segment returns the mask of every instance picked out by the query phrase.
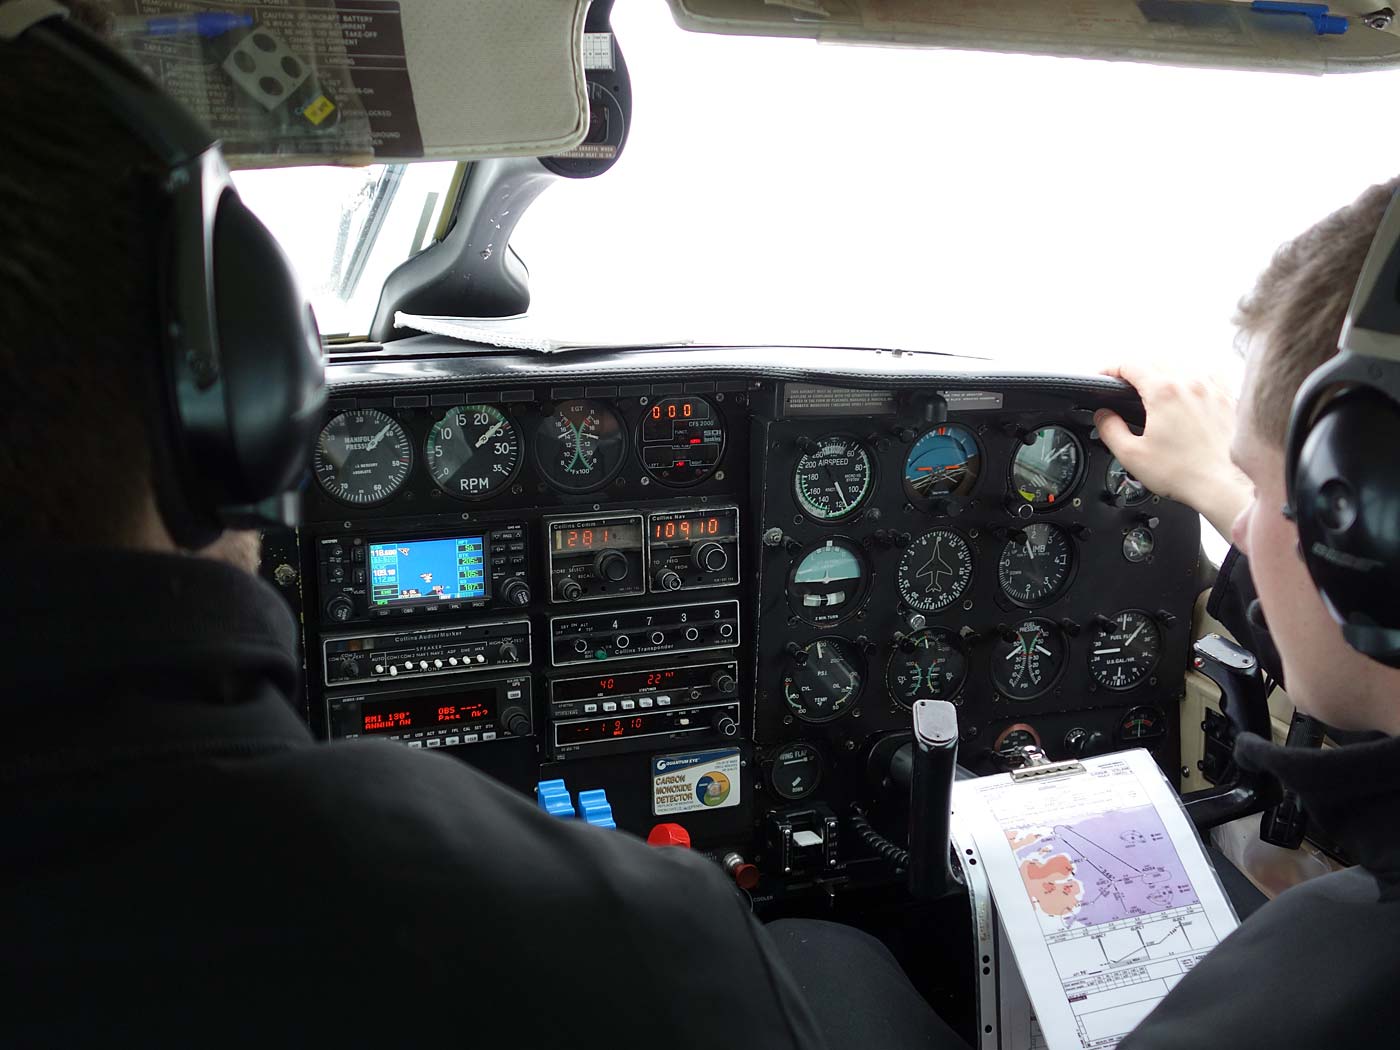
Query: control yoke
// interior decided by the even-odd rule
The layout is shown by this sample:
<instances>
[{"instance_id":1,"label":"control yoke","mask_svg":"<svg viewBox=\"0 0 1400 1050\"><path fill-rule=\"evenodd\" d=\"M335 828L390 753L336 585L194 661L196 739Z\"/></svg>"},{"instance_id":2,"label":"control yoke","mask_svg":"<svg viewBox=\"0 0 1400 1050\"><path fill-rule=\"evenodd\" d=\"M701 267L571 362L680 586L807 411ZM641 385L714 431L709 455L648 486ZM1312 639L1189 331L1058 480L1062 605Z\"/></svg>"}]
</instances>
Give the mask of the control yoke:
<instances>
[{"instance_id":1,"label":"control yoke","mask_svg":"<svg viewBox=\"0 0 1400 1050\"><path fill-rule=\"evenodd\" d=\"M1272 728L1265 685L1258 661L1252 653L1217 634L1210 634L1194 644L1193 666L1221 689L1219 705L1229 724L1229 741L1232 745L1240 733L1249 732L1271 740ZM1222 784L1184 795L1182 801L1197 830L1203 832L1236 819L1266 810L1279 800L1279 786L1272 777L1242 770L1232 762Z\"/></svg>"},{"instance_id":2,"label":"control yoke","mask_svg":"<svg viewBox=\"0 0 1400 1050\"><path fill-rule=\"evenodd\" d=\"M947 701L919 700L913 706L912 770L910 780L910 891L917 898L932 899L943 895L957 884L950 863L950 824L952 787L955 775L959 734L955 706Z\"/></svg>"}]
</instances>

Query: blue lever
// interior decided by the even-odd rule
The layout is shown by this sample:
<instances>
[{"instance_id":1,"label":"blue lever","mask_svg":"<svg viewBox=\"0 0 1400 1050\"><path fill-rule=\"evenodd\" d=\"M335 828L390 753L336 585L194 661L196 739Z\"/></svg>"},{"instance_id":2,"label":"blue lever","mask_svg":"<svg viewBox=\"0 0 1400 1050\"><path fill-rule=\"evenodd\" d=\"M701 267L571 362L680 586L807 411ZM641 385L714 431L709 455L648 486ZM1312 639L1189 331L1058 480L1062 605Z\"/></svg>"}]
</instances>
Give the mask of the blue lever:
<instances>
[{"instance_id":1,"label":"blue lever","mask_svg":"<svg viewBox=\"0 0 1400 1050\"><path fill-rule=\"evenodd\" d=\"M1318 35L1340 35L1347 31L1349 23L1345 16L1331 14L1328 6L1324 4L1288 2L1284 0L1252 0L1251 9L1260 13L1273 14L1291 14L1305 16L1311 21Z\"/></svg>"}]
</instances>

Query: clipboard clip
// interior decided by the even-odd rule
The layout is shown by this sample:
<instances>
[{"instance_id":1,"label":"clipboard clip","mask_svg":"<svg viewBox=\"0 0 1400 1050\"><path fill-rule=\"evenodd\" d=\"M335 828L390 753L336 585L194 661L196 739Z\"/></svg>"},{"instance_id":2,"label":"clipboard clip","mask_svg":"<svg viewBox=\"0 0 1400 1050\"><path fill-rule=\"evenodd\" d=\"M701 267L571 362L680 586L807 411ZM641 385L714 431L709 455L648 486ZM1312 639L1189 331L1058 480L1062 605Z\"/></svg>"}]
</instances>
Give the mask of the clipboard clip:
<instances>
[{"instance_id":1,"label":"clipboard clip","mask_svg":"<svg viewBox=\"0 0 1400 1050\"><path fill-rule=\"evenodd\" d=\"M1074 760L1051 762L1041 747L1033 744L1023 746L1012 751L1003 753L1005 759L1015 767L1009 772L1013 782L1048 779L1084 773L1086 769L1081 762Z\"/></svg>"}]
</instances>

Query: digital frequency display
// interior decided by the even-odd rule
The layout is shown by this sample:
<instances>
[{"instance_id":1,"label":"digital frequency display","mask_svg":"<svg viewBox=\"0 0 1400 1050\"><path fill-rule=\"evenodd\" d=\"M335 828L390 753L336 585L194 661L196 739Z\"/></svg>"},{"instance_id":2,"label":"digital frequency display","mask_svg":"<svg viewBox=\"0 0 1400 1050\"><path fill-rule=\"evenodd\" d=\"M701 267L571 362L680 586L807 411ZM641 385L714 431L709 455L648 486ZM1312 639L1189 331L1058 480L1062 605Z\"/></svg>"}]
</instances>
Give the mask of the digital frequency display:
<instances>
[{"instance_id":1,"label":"digital frequency display","mask_svg":"<svg viewBox=\"0 0 1400 1050\"><path fill-rule=\"evenodd\" d=\"M672 712L657 712L651 714L609 719L563 723L557 723L555 727L556 745L563 746L644 735L669 731L675 725Z\"/></svg>"},{"instance_id":2,"label":"digital frequency display","mask_svg":"<svg viewBox=\"0 0 1400 1050\"><path fill-rule=\"evenodd\" d=\"M372 734L397 731L432 729L454 724L491 719L494 713L492 703L496 694L491 689L480 689L461 692L406 698L402 697L363 702L360 709L364 734Z\"/></svg>"},{"instance_id":3,"label":"digital frequency display","mask_svg":"<svg viewBox=\"0 0 1400 1050\"><path fill-rule=\"evenodd\" d=\"M590 551L604 548L623 549L641 549L641 527L635 521L621 524L600 524L592 527L576 528L551 525L553 552Z\"/></svg>"},{"instance_id":4,"label":"digital frequency display","mask_svg":"<svg viewBox=\"0 0 1400 1050\"><path fill-rule=\"evenodd\" d=\"M375 542L370 547L371 604L376 607L478 599L485 597L487 588L484 536L471 536L445 539Z\"/></svg>"},{"instance_id":5,"label":"digital frequency display","mask_svg":"<svg viewBox=\"0 0 1400 1050\"><path fill-rule=\"evenodd\" d=\"M706 684L709 667L698 667L636 672L557 681L553 683L552 697L556 701L572 701L620 695L629 695L671 688L683 688Z\"/></svg>"},{"instance_id":6,"label":"digital frequency display","mask_svg":"<svg viewBox=\"0 0 1400 1050\"><path fill-rule=\"evenodd\" d=\"M731 538L734 534L734 522L731 515L708 514L662 520L654 516L650 520L650 538L652 542L664 544L668 542L683 543L702 538Z\"/></svg>"}]
</instances>

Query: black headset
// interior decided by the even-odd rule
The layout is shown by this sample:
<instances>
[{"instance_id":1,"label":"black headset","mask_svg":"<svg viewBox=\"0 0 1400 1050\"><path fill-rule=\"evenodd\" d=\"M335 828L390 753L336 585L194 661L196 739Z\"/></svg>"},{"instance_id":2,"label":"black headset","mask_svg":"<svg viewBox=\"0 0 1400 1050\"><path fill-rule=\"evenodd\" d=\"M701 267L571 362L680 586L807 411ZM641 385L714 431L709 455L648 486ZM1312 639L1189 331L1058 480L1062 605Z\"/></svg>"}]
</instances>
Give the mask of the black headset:
<instances>
[{"instance_id":1,"label":"black headset","mask_svg":"<svg viewBox=\"0 0 1400 1050\"><path fill-rule=\"evenodd\" d=\"M1338 355L1313 372L1301 386L1294 399L1285 446L1288 512L1296 522L1302 556L1327 608L1352 648L1389 666L1400 667L1400 469L1400 202L1399 194L1390 203L1369 250L1341 332Z\"/></svg>"},{"instance_id":2,"label":"black headset","mask_svg":"<svg viewBox=\"0 0 1400 1050\"><path fill-rule=\"evenodd\" d=\"M326 399L320 340L313 315L276 240L238 198L216 139L187 111L128 60L67 19L68 10L52 0L13 0L0 5L0 41L38 42L93 82L92 101L115 116L158 160L157 187L163 205L158 283L160 330L156 380L158 428L152 429L153 481L162 520L179 547L194 550L208 545L225 529L296 524L299 506L298 493Z\"/></svg>"}]
</instances>

